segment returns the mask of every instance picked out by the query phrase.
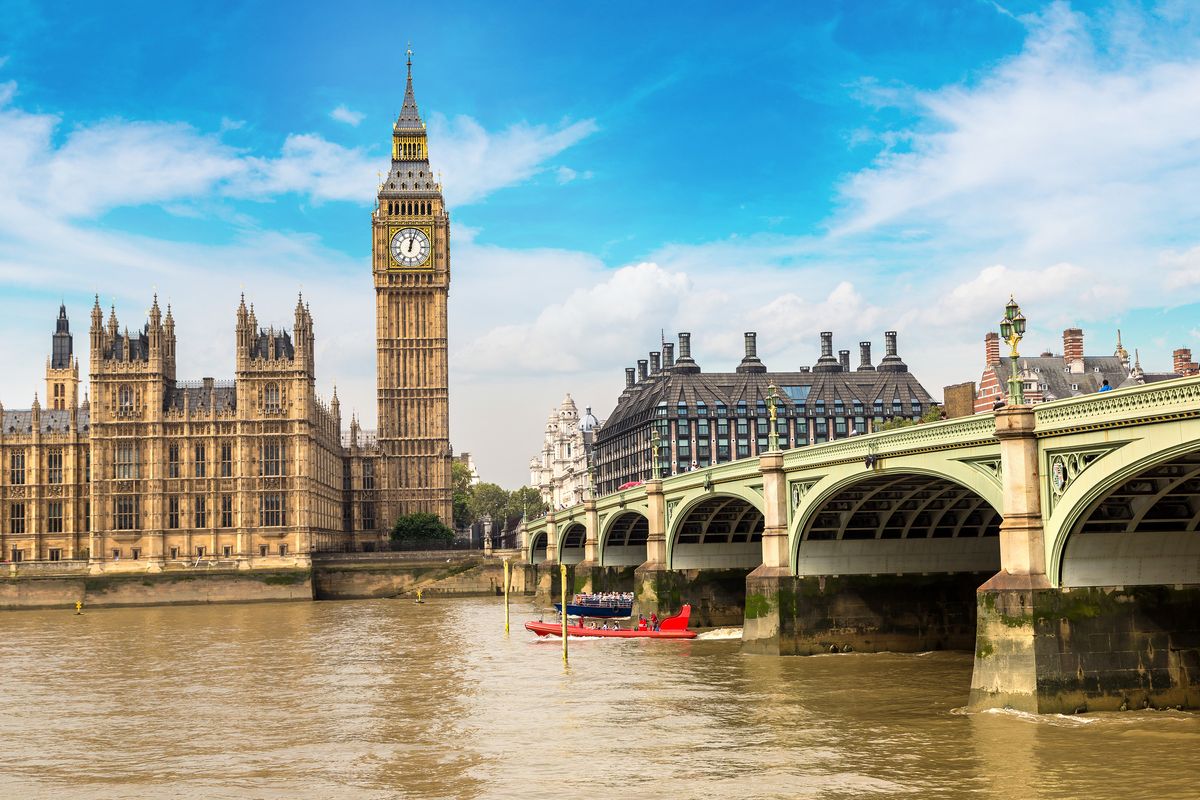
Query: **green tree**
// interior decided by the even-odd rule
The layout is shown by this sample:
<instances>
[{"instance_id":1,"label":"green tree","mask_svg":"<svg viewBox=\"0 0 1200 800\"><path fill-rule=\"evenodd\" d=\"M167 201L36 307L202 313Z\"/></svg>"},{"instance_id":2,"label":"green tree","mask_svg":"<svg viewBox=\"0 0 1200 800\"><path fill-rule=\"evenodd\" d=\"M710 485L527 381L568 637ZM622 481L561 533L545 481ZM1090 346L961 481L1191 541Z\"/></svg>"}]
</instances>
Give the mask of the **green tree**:
<instances>
[{"instance_id":1,"label":"green tree","mask_svg":"<svg viewBox=\"0 0 1200 800\"><path fill-rule=\"evenodd\" d=\"M524 486L511 492L506 514L510 518L519 518L525 514L531 519L536 517L546 510L547 506L543 501L540 492L535 487Z\"/></svg>"},{"instance_id":2,"label":"green tree","mask_svg":"<svg viewBox=\"0 0 1200 800\"><path fill-rule=\"evenodd\" d=\"M454 532L450 528L443 524L437 515L430 513L421 512L400 516L396 521L391 532L391 541L409 544L450 544L454 539Z\"/></svg>"},{"instance_id":3,"label":"green tree","mask_svg":"<svg viewBox=\"0 0 1200 800\"><path fill-rule=\"evenodd\" d=\"M493 483L480 483L472 486L468 505L472 519L477 521L485 516L490 517L494 523L500 523L509 502L509 493L501 487Z\"/></svg>"},{"instance_id":4,"label":"green tree","mask_svg":"<svg viewBox=\"0 0 1200 800\"><path fill-rule=\"evenodd\" d=\"M474 520L470 510L471 484L472 476L469 467L455 460L452 464L452 486L453 520L456 527L465 527L470 525Z\"/></svg>"},{"instance_id":5,"label":"green tree","mask_svg":"<svg viewBox=\"0 0 1200 800\"><path fill-rule=\"evenodd\" d=\"M943 408L934 405L921 418L918 422L905 417L895 417L888 421L883 423L875 428L876 431L887 431L919 424L939 421L942 417Z\"/></svg>"}]
</instances>

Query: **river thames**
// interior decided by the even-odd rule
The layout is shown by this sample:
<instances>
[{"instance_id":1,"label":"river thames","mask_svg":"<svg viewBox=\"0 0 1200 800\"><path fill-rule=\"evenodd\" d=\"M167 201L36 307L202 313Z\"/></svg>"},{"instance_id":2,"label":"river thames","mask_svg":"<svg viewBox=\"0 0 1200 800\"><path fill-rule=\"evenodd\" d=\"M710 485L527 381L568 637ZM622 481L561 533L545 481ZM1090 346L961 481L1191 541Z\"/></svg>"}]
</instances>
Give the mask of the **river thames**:
<instances>
[{"instance_id":1,"label":"river thames","mask_svg":"<svg viewBox=\"0 0 1200 800\"><path fill-rule=\"evenodd\" d=\"M8 798L492 798L615 797L841 798L910 796L924 798L1183 798L1197 796L1200 717L1190 713L1143 711L1073 717L961 713L970 682L970 654L855 654L790 658L742 656L737 640L653 641L571 641L571 665L564 670L559 641L538 642L521 625L538 614L529 603L514 604L512 633L505 638L498 599L451 599L418 604L400 600L264 604L6 613L0 616L0 796Z\"/></svg>"}]
</instances>

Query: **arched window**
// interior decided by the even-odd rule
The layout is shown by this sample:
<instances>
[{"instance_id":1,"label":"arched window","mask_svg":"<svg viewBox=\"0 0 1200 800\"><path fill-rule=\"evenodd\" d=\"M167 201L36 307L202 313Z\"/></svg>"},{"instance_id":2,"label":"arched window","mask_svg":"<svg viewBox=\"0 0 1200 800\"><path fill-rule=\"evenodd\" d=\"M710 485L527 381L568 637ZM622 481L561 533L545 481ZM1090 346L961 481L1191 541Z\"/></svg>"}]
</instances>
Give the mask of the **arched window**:
<instances>
[{"instance_id":1,"label":"arched window","mask_svg":"<svg viewBox=\"0 0 1200 800\"><path fill-rule=\"evenodd\" d=\"M131 387L127 385L122 385L118 391L118 409L121 414L132 413L133 409L133 391Z\"/></svg>"},{"instance_id":2,"label":"arched window","mask_svg":"<svg viewBox=\"0 0 1200 800\"><path fill-rule=\"evenodd\" d=\"M271 414L280 411L280 391L278 385L274 383L268 383L264 389L264 410Z\"/></svg>"}]
</instances>

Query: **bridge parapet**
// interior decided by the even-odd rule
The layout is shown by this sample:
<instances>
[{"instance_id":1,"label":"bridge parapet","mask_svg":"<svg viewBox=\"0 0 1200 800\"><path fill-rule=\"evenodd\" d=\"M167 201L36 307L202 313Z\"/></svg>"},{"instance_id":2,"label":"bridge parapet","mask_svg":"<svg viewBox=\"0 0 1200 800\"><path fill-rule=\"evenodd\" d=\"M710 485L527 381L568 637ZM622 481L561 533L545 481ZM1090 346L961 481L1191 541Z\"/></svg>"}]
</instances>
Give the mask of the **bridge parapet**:
<instances>
[{"instance_id":1,"label":"bridge parapet","mask_svg":"<svg viewBox=\"0 0 1200 800\"><path fill-rule=\"evenodd\" d=\"M995 419L993 414L981 414L940 422L919 424L894 430L872 433L786 451L784 455L784 468L788 471L863 460L869 455L887 455L908 454L953 449L977 443L994 443Z\"/></svg>"},{"instance_id":2,"label":"bridge parapet","mask_svg":"<svg viewBox=\"0 0 1200 800\"><path fill-rule=\"evenodd\" d=\"M1034 407L1036 425L1035 430L1038 438L1063 434L1196 417L1200 417L1200 377L1186 377L1108 392L1097 393L1040 404Z\"/></svg>"}]
</instances>

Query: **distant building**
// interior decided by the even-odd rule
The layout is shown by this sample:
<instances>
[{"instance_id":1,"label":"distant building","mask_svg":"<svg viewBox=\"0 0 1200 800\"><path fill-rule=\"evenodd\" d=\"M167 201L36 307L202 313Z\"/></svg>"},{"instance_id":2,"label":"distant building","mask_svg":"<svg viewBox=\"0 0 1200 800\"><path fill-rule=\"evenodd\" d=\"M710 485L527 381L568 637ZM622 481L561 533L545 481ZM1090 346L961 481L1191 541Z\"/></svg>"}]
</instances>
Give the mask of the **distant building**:
<instances>
[{"instance_id":1,"label":"distant building","mask_svg":"<svg viewBox=\"0 0 1200 800\"><path fill-rule=\"evenodd\" d=\"M1191 362L1191 350L1184 348L1175 351L1175 372L1144 372L1136 353L1132 365L1127 350L1123 347L1119 330L1113 356L1085 356L1083 329L1069 328L1063 331L1063 354L1044 352L1037 356L1020 356L1018 362L1025 401L1032 404L1098 392L1106 383L1113 389L1170 379L1189 373L1183 370L1198 368ZM1008 403L1008 381L1012 371L1011 359L1001 354L1001 342L998 333L990 332L985 335L985 364L975 402L975 413L990 411L998 405Z\"/></svg>"},{"instance_id":2,"label":"distant building","mask_svg":"<svg viewBox=\"0 0 1200 800\"><path fill-rule=\"evenodd\" d=\"M834 355L832 332L821 332L821 355L816 364L789 372L769 372L756 353L756 333L745 333L745 356L733 372L705 373L692 357L690 333L679 333L679 359L674 358L674 343L664 343L662 352L652 352L634 368L626 368L626 385L613 412L596 435L597 491L606 495L628 482L649 480L654 474L667 475L760 454L769 448L768 386L775 384L779 398L777 425L780 449L789 449L870 432L887 420L917 420L937 404L898 356L896 331L885 333L886 354L878 366L871 363L871 342L860 342L860 364L852 370L849 349ZM652 439L655 431L659 439L658 464L652 464Z\"/></svg>"},{"instance_id":3,"label":"distant building","mask_svg":"<svg viewBox=\"0 0 1200 800\"><path fill-rule=\"evenodd\" d=\"M551 509L563 508L586 500L589 487L589 459L595 432L601 424L588 407L581 419L572 396L568 393L558 408L551 411L546 423L544 440L541 452L530 461L530 485L537 488Z\"/></svg>"},{"instance_id":4,"label":"distant building","mask_svg":"<svg viewBox=\"0 0 1200 800\"><path fill-rule=\"evenodd\" d=\"M453 461L466 467L470 475L469 485L477 485L480 481L480 477L470 452L464 452L453 457Z\"/></svg>"}]
</instances>

